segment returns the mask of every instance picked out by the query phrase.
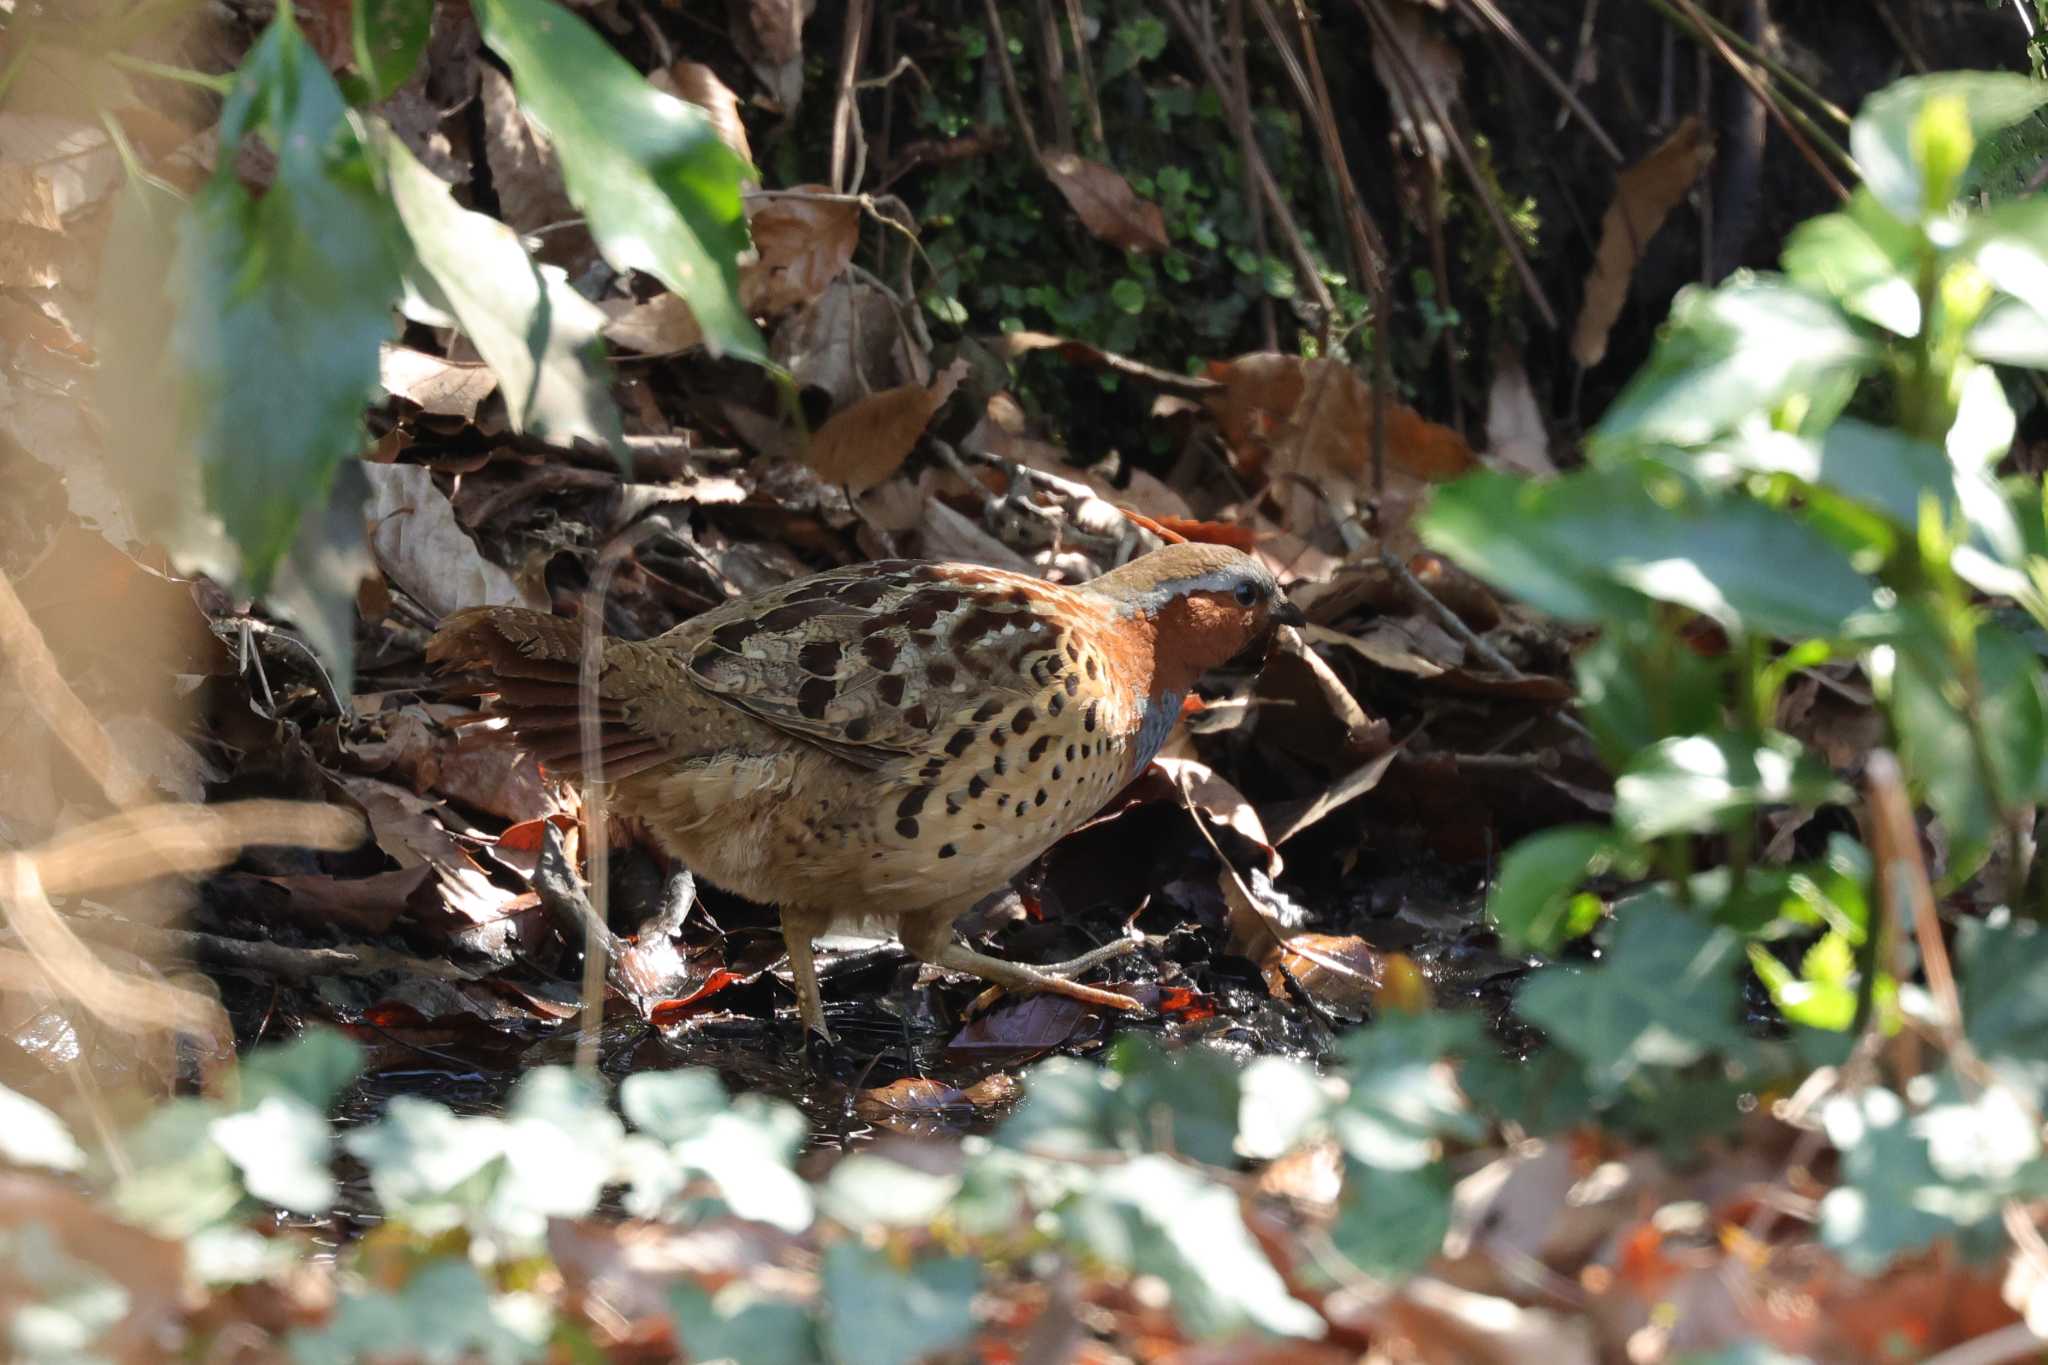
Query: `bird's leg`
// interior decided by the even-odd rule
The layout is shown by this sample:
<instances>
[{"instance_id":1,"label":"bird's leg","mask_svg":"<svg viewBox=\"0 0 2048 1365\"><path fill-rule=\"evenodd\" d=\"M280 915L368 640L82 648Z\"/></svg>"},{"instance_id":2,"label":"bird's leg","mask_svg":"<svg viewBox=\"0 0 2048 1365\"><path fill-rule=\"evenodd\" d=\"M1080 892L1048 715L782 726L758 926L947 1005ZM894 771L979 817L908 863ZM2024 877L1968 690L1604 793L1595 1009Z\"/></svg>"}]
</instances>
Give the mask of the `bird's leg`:
<instances>
[{"instance_id":1,"label":"bird's leg","mask_svg":"<svg viewBox=\"0 0 2048 1365\"><path fill-rule=\"evenodd\" d=\"M1104 963L1137 951L1142 940L1131 938L1119 938L1066 961L1046 964L1036 969L1051 975L1069 977L1080 975Z\"/></svg>"},{"instance_id":2,"label":"bird's leg","mask_svg":"<svg viewBox=\"0 0 2048 1365\"><path fill-rule=\"evenodd\" d=\"M1082 971L1129 950L1130 945L1118 943L1101 948L1068 962L1040 968L975 952L952 939L951 926L957 912L927 913L906 919L900 932L905 946L915 957L945 969L973 974L1007 990L1021 993L1039 991L1065 995L1089 1003L1128 1011L1143 1008L1130 997L1073 981L1067 973Z\"/></svg>"},{"instance_id":3,"label":"bird's leg","mask_svg":"<svg viewBox=\"0 0 2048 1365\"><path fill-rule=\"evenodd\" d=\"M818 1034L828 1044L835 1041L825 1019L813 950L813 939L821 926L811 918L794 912L785 911L782 916L782 928L798 1001L799 1013L806 1030Z\"/></svg>"}]
</instances>

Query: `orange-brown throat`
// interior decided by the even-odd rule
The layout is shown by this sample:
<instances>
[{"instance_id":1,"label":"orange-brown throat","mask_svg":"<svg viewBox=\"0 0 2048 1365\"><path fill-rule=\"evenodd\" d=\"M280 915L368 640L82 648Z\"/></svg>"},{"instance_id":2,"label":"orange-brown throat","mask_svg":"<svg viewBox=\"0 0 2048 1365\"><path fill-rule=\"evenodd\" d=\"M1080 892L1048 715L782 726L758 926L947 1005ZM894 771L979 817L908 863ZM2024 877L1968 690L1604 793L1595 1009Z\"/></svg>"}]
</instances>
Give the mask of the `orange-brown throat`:
<instances>
[{"instance_id":1,"label":"orange-brown throat","mask_svg":"<svg viewBox=\"0 0 2048 1365\"><path fill-rule=\"evenodd\" d=\"M1244 653L1261 632L1258 611L1240 605L1225 592L1191 592L1172 596L1152 617L1138 617L1152 628L1155 660L1154 691L1164 693L1187 693L1202 674Z\"/></svg>"}]
</instances>

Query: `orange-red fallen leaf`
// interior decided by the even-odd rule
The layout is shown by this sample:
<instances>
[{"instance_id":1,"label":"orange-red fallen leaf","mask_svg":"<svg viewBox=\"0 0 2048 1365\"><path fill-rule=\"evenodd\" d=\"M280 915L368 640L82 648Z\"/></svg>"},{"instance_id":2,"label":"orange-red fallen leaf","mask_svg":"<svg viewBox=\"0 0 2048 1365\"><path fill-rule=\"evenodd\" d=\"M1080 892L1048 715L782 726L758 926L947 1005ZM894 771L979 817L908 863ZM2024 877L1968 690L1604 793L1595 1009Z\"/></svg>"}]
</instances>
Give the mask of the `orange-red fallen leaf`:
<instances>
[{"instance_id":1,"label":"orange-red fallen leaf","mask_svg":"<svg viewBox=\"0 0 2048 1365\"><path fill-rule=\"evenodd\" d=\"M1117 171L1106 165L1081 158L1070 152L1048 153L1043 162L1047 175L1092 234L1123 249L1147 252L1164 251L1169 244L1160 207L1140 197Z\"/></svg>"},{"instance_id":2,"label":"orange-red fallen leaf","mask_svg":"<svg viewBox=\"0 0 2048 1365\"><path fill-rule=\"evenodd\" d=\"M1614 1268L1617 1282L1646 1302L1653 1302L1659 1298L1663 1289L1684 1272L1684 1268L1665 1251L1663 1233L1650 1221L1644 1219L1622 1236Z\"/></svg>"},{"instance_id":3,"label":"orange-red fallen leaf","mask_svg":"<svg viewBox=\"0 0 2048 1365\"><path fill-rule=\"evenodd\" d=\"M1584 288L1584 297L1572 341L1572 355L1579 365L1588 369L1604 359L1609 333L1625 302L1634 269L1646 251L1648 243L1714 155L1711 137L1696 116L1688 116L1656 149L1618 175L1614 197L1604 216L1600 243Z\"/></svg>"},{"instance_id":4,"label":"orange-red fallen leaf","mask_svg":"<svg viewBox=\"0 0 2048 1365\"><path fill-rule=\"evenodd\" d=\"M841 199L819 198L793 192L764 201L749 216L749 228L760 258L741 270L741 294L749 312L771 317L802 307L818 299L845 270L859 241L860 205ZM802 186L797 189L825 196L831 192L822 186Z\"/></svg>"},{"instance_id":5,"label":"orange-red fallen leaf","mask_svg":"<svg viewBox=\"0 0 2048 1365\"><path fill-rule=\"evenodd\" d=\"M714 971L692 991L683 997L657 1002L648 1009L648 1021L658 1027L675 1024L702 1007L709 998L731 985L746 981L748 975L726 968L721 968Z\"/></svg>"},{"instance_id":6,"label":"orange-red fallen leaf","mask_svg":"<svg viewBox=\"0 0 2048 1365\"><path fill-rule=\"evenodd\" d=\"M1311 360L1275 352L1257 352L1210 364L1207 373L1226 387L1206 400L1241 465L1249 471L1261 470L1275 454L1281 469L1310 476L1331 470L1357 478L1370 470L1374 405L1371 387L1354 371L1337 360ZM1391 400L1386 404L1386 454L1390 466L1431 482L1446 481L1472 468L1477 458L1458 432L1431 421L1407 405Z\"/></svg>"},{"instance_id":7,"label":"orange-red fallen leaf","mask_svg":"<svg viewBox=\"0 0 2048 1365\"><path fill-rule=\"evenodd\" d=\"M872 487L896 472L914 448L932 418L967 372L967 363L961 359L939 374L929 388L913 384L885 390L862 398L829 419L813 434L805 455L806 462L826 482L845 485L857 493Z\"/></svg>"},{"instance_id":8,"label":"orange-red fallen leaf","mask_svg":"<svg viewBox=\"0 0 2048 1365\"><path fill-rule=\"evenodd\" d=\"M1173 533L1186 541L1227 545L1246 553L1251 553L1256 545L1256 535L1250 527L1217 522L1175 517L1150 517L1154 526Z\"/></svg>"}]
</instances>

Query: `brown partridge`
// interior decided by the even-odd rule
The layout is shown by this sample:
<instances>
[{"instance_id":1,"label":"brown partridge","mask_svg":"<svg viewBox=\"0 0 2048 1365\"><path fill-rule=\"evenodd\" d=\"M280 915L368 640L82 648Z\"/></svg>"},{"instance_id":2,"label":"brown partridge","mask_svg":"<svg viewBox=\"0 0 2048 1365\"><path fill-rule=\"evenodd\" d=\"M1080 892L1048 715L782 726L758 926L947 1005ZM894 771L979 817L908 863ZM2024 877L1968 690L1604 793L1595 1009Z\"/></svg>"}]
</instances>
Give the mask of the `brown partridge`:
<instances>
[{"instance_id":1,"label":"brown partridge","mask_svg":"<svg viewBox=\"0 0 2048 1365\"><path fill-rule=\"evenodd\" d=\"M952 921L1096 812L1157 754L1199 675L1263 644L1274 626L1301 619L1262 563L1229 547L1192 543L1167 546L1075 588L970 564L887 561L825 572L716 608L644 643L606 639L600 676L601 772L614 804L694 872L739 895L779 908L803 1023L829 1038L811 952L814 938L836 924L889 924L915 957L1017 990L1050 990L1117 1007L1129 1000L1070 979L1105 953L1045 968L1005 962L952 941ZM574 622L522 609L485 607L452 615L430 642L429 660L465 675L522 744L556 774L581 771L577 694L580 630Z\"/></svg>"}]
</instances>

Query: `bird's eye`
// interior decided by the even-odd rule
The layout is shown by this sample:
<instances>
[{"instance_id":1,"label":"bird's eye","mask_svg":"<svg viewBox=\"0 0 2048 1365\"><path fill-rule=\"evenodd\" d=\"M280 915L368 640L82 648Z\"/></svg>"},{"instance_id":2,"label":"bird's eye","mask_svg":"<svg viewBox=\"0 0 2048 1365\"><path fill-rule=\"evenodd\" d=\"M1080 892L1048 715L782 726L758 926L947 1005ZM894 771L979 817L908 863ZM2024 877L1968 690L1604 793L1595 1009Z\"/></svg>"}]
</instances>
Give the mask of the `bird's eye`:
<instances>
[{"instance_id":1,"label":"bird's eye","mask_svg":"<svg viewBox=\"0 0 2048 1365\"><path fill-rule=\"evenodd\" d=\"M1237 585L1234 591L1234 599L1240 607L1247 609L1255 607L1262 599L1264 595L1262 587L1256 583L1247 581Z\"/></svg>"}]
</instances>

